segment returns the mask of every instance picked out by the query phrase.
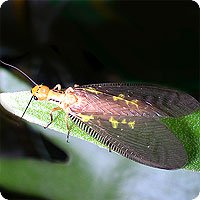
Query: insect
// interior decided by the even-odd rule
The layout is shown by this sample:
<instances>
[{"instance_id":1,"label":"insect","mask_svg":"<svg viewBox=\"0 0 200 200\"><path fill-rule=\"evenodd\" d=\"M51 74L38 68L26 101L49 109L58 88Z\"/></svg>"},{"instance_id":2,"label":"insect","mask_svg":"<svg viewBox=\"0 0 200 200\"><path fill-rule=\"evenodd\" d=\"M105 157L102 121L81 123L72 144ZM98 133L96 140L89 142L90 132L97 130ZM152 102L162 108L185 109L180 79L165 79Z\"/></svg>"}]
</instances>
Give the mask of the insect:
<instances>
[{"instance_id":1,"label":"insect","mask_svg":"<svg viewBox=\"0 0 200 200\"><path fill-rule=\"evenodd\" d=\"M70 87L63 90L59 84L52 89L44 85L38 85L29 77L23 72L17 68L1 61L3 63L23 73L23 74L36 85L32 89L32 97L23 114L25 113L32 99L40 101L46 100L52 102L57 106L50 111L50 122L47 126L53 122L53 112L63 109L66 114L65 120L68 128L67 118L69 118L79 127L87 133L105 145L111 150L115 151L123 156L140 163L153 167L165 169L177 169L183 167L187 162L187 154L182 144L170 130L162 123L162 119L166 117L177 117L186 115L200 108L200 103L190 95L176 90L153 85L139 84L115 83L92 84L88 85Z\"/></svg>"}]
</instances>

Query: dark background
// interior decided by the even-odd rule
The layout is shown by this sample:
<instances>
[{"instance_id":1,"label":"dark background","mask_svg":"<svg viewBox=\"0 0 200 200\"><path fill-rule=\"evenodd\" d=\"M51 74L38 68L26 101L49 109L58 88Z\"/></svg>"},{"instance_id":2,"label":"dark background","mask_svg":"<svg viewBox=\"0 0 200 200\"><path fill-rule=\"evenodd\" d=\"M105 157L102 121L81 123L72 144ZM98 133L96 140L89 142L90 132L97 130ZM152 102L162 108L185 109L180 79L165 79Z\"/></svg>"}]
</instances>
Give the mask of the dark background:
<instances>
[{"instance_id":1,"label":"dark background","mask_svg":"<svg viewBox=\"0 0 200 200\"><path fill-rule=\"evenodd\" d=\"M198 5L194 2L185 1L183 2L175 2L171 1L167 2L107 1L41 1L19 0L17 1L8 1L3 4L0 11L0 56L2 60L10 64L17 66L24 71L33 79L38 83L42 83L52 87L59 83L64 87L75 84L83 84L107 82L143 82L159 84L179 89L187 92L199 100L199 26ZM2 110L1 121L1 156L16 157L26 156L53 161L58 160L66 162L68 160L68 156L41 136L37 136L22 123L19 128L8 120L9 114ZM38 151L37 144L41 138L48 148ZM14 71L12 71L25 80L23 76ZM49 153L47 157L45 151ZM20 130L21 135L17 134Z\"/></svg>"},{"instance_id":2,"label":"dark background","mask_svg":"<svg viewBox=\"0 0 200 200\"><path fill-rule=\"evenodd\" d=\"M198 5L194 2L145 2L123 1L21 1L6 1L2 6L0 15L1 32L0 36L1 46L1 59L17 66L28 73L35 81L49 85L52 87L59 82L65 87L73 83L80 84L107 82L119 82L130 81L157 83L178 88L188 92L198 99L199 85L199 52Z\"/></svg>"}]
</instances>

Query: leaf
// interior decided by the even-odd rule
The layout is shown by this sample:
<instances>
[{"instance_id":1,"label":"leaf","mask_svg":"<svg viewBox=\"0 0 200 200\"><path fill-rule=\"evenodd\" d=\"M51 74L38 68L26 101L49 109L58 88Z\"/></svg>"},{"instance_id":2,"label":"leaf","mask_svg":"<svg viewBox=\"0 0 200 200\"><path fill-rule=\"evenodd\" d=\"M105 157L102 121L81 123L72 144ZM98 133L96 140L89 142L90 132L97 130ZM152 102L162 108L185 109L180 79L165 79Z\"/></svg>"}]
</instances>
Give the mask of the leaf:
<instances>
[{"instance_id":1,"label":"leaf","mask_svg":"<svg viewBox=\"0 0 200 200\"><path fill-rule=\"evenodd\" d=\"M163 121L172 131L182 143L184 146L187 152L188 158L188 162L184 168L187 169L195 171L200 171L200 110L195 112L191 114L183 117L175 118L169 118L163 119Z\"/></svg>"},{"instance_id":2,"label":"leaf","mask_svg":"<svg viewBox=\"0 0 200 200\"><path fill-rule=\"evenodd\" d=\"M45 136L57 146L58 146L64 151L71 154L71 158L69 163L53 163L45 161L30 159L20 159L0 158L0 186L10 191L18 192L22 194L32 195L35 197L42 197L46 199L56 199L60 200L65 199L83 199L83 196L88 199L117 199L120 197L119 190L119 186L123 180L122 176L114 177L111 180L108 175L107 178L102 178L92 169L91 164L84 156L84 152L80 153L80 148L76 149L71 146L73 145L66 145L66 141L54 136L56 132L52 131L46 130L39 126L35 126L33 123L28 123L31 128L33 128L42 133L49 133ZM20 117L30 98L30 92L18 92L19 98L15 98L15 94L12 92L10 97L8 93L0 93L0 102L6 107L14 112L16 111ZM16 91L22 89L31 89L31 87L23 83L18 79L6 70L0 68L0 91ZM47 107L43 106L41 101L38 105L36 101L33 101L33 110L29 109L25 116L31 120L35 120L36 123L46 126L50 119L49 116L49 110L54 106L47 102ZM62 120L54 119L59 123L50 125L50 128L56 125L62 124ZM63 128L58 130L65 132L66 128L65 121ZM58 116L62 119L65 114L61 112ZM43 109L47 109L45 115L43 116L44 111L39 112ZM101 186L101 190L99 190L99 183ZM60 137L61 133L56 135ZM124 171L122 168L120 174ZM46 117L46 121L42 120ZM73 130L77 130L73 126ZM4 99L5 96L9 99ZM6 102L3 102L3 98ZM81 131L80 134L84 134ZM37 114L37 109L39 110ZM110 169L106 171L112 170Z\"/></svg>"},{"instance_id":3,"label":"leaf","mask_svg":"<svg viewBox=\"0 0 200 200\"><path fill-rule=\"evenodd\" d=\"M173 132L180 140L184 146L187 152L188 156L188 162L184 168L195 171L200 171L200 115L200 111L198 111L186 116L178 118L166 118L162 120ZM0 93L0 102L4 108L16 115L21 117L31 97L31 93L27 91L22 92L6 93ZM49 112L55 105L49 102L45 101L35 101L33 100L29 106L23 118L28 121L42 126L46 126L50 121L50 117ZM58 111L54 116L54 121L49 127L49 128L65 134L67 134L66 123L64 119L65 115L64 111ZM79 128L74 125L70 120L69 123L71 130L70 135L83 139L96 144L102 147L102 144L97 141L90 136Z\"/></svg>"},{"instance_id":4,"label":"leaf","mask_svg":"<svg viewBox=\"0 0 200 200\"><path fill-rule=\"evenodd\" d=\"M33 123L46 127L48 123L49 125L50 119L50 114L51 109L55 107L55 104L51 103L47 101L38 101L32 100L23 118L24 119L32 123ZM1 93L0 96L0 102L3 107L10 112L19 117L21 117L28 104L29 100L31 99L31 95L30 91L22 91L24 92L5 93ZM48 128L52 129L61 133L68 134L68 132L64 118L65 118L65 112L61 110L61 111L54 112L53 115L54 119L52 123ZM68 119L68 121L70 128L70 135L83 139L96 144L102 147L104 146L79 128L72 123L70 119Z\"/></svg>"},{"instance_id":5,"label":"leaf","mask_svg":"<svg viewBox=\"0 0 200 200\"><path fill-rule=\"evenodd\" d=\"M177 118L167 118L163 119L163 123L167 125L178 138L182 143L186 149L188 156L188 162L184 168L195 171L200 171L200 110L189 115L183 117ZM14 76L6 70L0 68L0 77L1 75L0 84L0 90L4 91L5 89L11 91L11 93L0 93L0 103L8 110L18 116L21 117L31 97L30 91L16 92L12 92L20 89L21 88L28 89L26 88L31 88L20 81ZM42 126L46 126L50 122L50 118L49 113L52 108L56 106L51 103L47 102L32 101L25 115L24 114L24 119ZM55 120L48 128L53 129L61 133L67 134L66 124L64 120L65 114L63 111L59 111L53 114ZM77 127L69 120L69 124L71 125L71 131L70 135L74 136L93 143L101 147L107 148L83 131Z\"/></svg>"}]
</instances>

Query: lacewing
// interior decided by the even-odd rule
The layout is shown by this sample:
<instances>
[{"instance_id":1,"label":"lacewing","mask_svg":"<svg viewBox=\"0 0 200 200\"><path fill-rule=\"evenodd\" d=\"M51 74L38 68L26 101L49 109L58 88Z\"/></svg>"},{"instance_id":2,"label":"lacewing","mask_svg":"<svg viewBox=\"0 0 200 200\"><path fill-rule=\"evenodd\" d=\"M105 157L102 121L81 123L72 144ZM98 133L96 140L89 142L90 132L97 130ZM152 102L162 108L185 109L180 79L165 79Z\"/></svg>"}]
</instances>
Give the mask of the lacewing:
<instances>
[{"instance_id":1,"label":"lacewing","mask_svg":"<svg viewBox=\"0 0 200 200\"><path fill-rule=\"evenodd\" d=\"M59 84L52 89L43 85L38 85L29 77L23 72L17 68L1 61L3 63L23 73L36 86L32 88L32 97L36 100L42 101L45 100L53 102L58 106L50 111L51 120L49 124L53 122L52 112L63 109L66 113L66 124L69 131L70 131L67 120L69 118L79 127L87 133L105 145L111 150L115 151L123 156L140 163L153 167L165 169L177 169L183 167L187 162L187 154L182 143L176 137L166 126L162 121L163 118L170 117L178 117L186 115L200 108L200 103L190 95L176 90L153 85L139 84L113 83L94 84L81 86L76 85L63 90ZM26 112L27 106L23 114Z\"/></svg>"},{"instance_id":2,"label":"lacewing","mask_svg":"<svg viewBox=\"0 0 200 200\"><path fill-rule=\"evenodd\" d=\"M62 90L60 85L56 85L52 90L43 85L36 85L32 90L33 97L37 100L47 100L52 102L59 106L50 111L51 120L50 124L53 120L52 112L62 109L65 111L67 127L70 131L66 118L70 118L77 126L112 150L130 159L152 167L167 169L177 169L183 167L187 162L187 154L182 143L176 137L166 126L161 120L166 117L177 117L189 114L200 107L199 102L189 95L185 93L175 90L152 85L115 83L106 83L102 84L95 84L80 86L76 85L72 87Z\"/></svg>"}]
</instances>

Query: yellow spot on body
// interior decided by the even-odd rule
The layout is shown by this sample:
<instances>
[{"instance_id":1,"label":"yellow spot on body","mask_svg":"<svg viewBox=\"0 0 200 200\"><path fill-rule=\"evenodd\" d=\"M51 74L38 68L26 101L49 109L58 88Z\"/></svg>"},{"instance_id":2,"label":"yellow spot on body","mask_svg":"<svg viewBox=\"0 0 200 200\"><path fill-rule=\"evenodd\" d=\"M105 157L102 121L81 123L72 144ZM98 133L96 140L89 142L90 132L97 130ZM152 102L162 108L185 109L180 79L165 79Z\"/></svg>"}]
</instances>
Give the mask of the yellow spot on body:
<instances>
[{"instance_id":1,"label":"yellow spot on body","mask_svg":"<svg viewBox=\"0 0 200 200\"><path fill-rule=\"evenodd\" d=\"M129 127L132 129L134 129L135 121L132 121L128 122Z\"/></svg>"},{"instance_id":2,"label":"yellow spot on body","mask_svg":"<svg viewBox=\"0 0 200 200\"><path fill-rule=\"evenodd\" d=\"M90 88L85 88L85 90L90 92L93 93L98 94L102 94L102 92L96 90L95 88L89 87Z\"/></svg>"},{"instance_id":3,"label":"yellow spot on body","mask_svg":"<svg viewBox=\"0 0 200 200\"><path fill-rule=\"evenodd\" d=\"M115 117L110 117L109 121L112 125L113 128L117 128L119 123L118 121L113 118Z\"/></svg>"},{"instance_id":4,"label":"yellow spot on body","mask_svg":"<svg viewBox=\"0 0 200 200\"><path fill-rule=\"evenodd\" d=\"M126 124L126 122L127 124L126 119L124 119L120 122L123 124Z\"/></svg>"},{"instance_id":5,"label":"yellow spot on body","mask_svg":"<svg viewBox=\"0 0 200 200\"><path fill-rule=\"evenodd\" d=\"M79 114L79 116L80 116L82 121L84 122L88 122L89 120L94 119L94 116L92 115L87 115Z\"/></svg>"}]
</instances>

